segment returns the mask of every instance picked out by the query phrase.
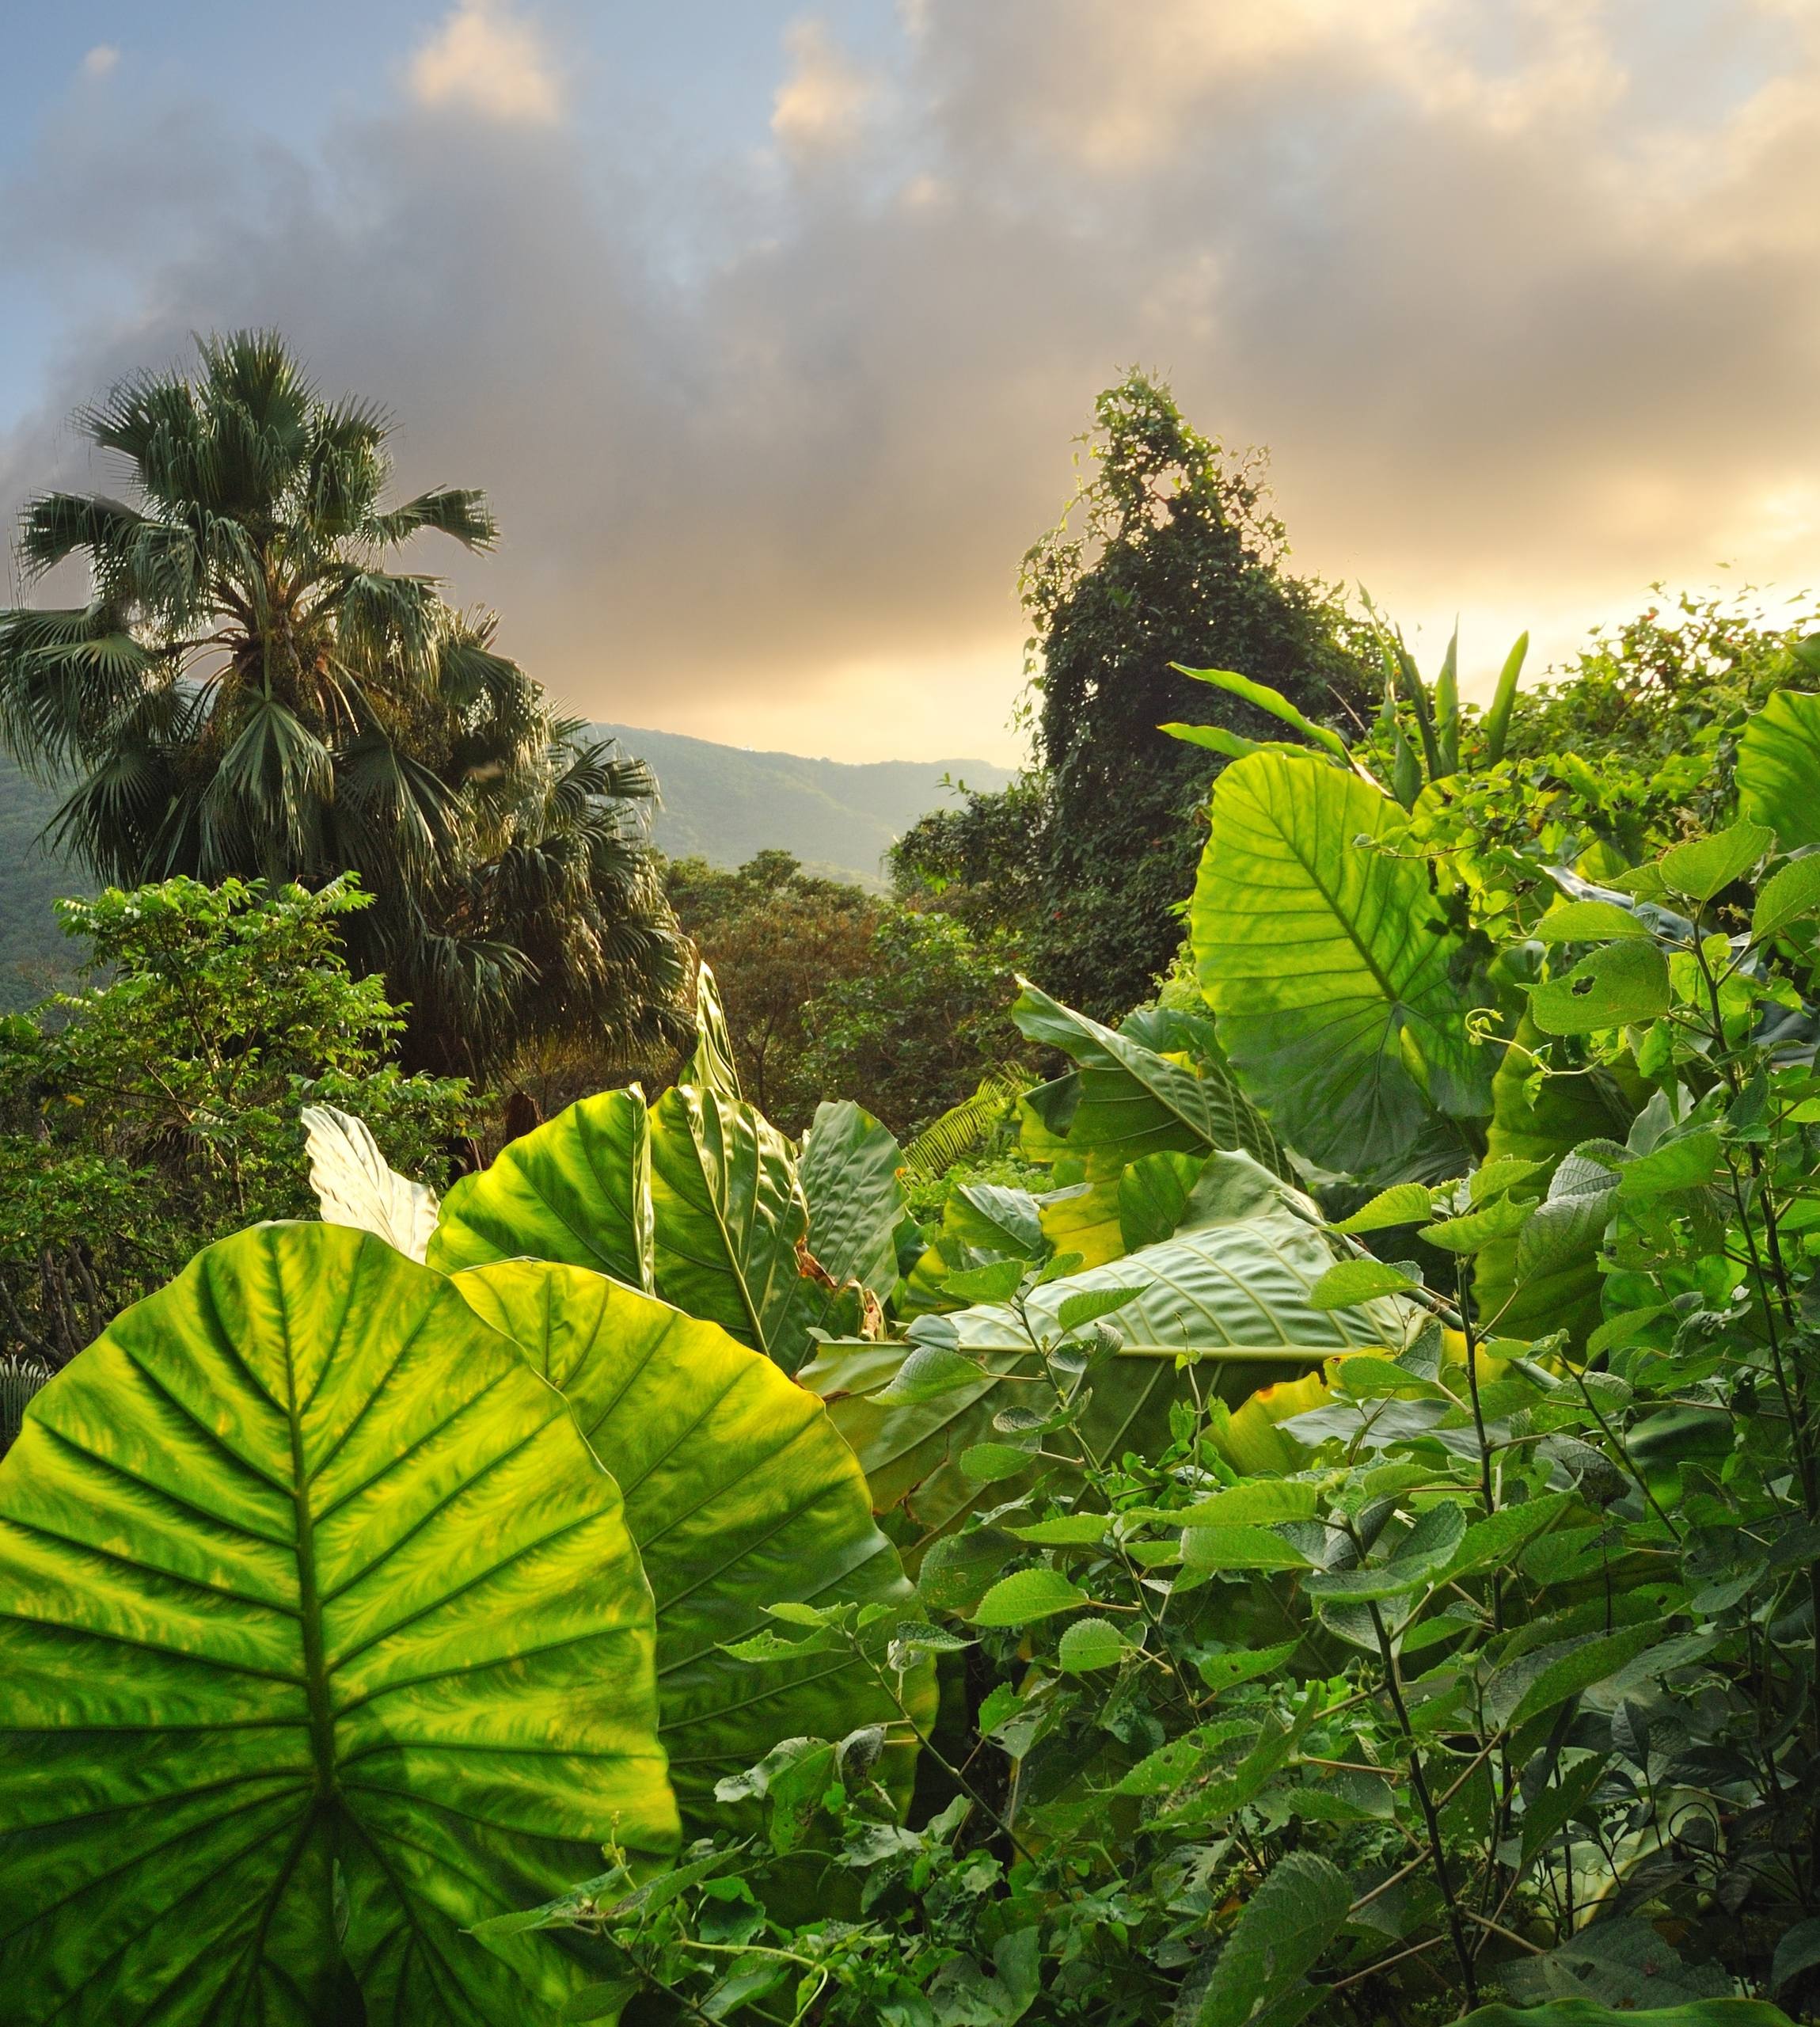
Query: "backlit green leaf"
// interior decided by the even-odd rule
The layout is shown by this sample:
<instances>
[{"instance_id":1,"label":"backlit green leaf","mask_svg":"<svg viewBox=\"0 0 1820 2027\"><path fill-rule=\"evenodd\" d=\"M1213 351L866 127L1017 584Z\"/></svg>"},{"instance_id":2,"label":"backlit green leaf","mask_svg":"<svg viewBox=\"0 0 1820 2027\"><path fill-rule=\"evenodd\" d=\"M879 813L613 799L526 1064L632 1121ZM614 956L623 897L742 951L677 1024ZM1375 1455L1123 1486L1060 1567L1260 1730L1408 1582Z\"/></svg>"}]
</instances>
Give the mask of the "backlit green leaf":
<instances>
[{"instance_id":1,"label":"backlit green leaf","mask_svg":"<svg viewBox=\"0 0 1820 2027\"><path fill-rule=\"evenodd\" d=\"M649 1292L654 1288L652 1185L648 1116L642 1093L632 1085L582 1100L531 1133L509 1143L487 1169L460 1178L450 1189L426 1255L429 1264L446 1272L494 1260L525 1255L590 1268Z\"/></svg>"},{"instance_id":2,"label":"backlit green leaf","mask_svg":"<svg viewBox=\"0 0 1820 2027\"><path fill-rule=\"evenodd\" d=\"M997 1582L986 1592L972 1616L975 1623L990 1628L1018 1627L1089 1603L1089 1596L1059 1572L1045 1568L1020 1571Z\"/></svg>"},{"instance_id":3,"label":"backlit green leaf","mask_svg":"<svg viewBox=\"0 0 1820 2027\"><path fill-rule=\"evenodd\" d=\"M1616 902L1583 899L1560 903L1543 917L1533 932L1539 940L1548 945L1583 941L1594 942L1651 935L1647 923Z\"/></svg>"},{"instance_id":4,"label":"backlit green leaf","mask_svg":"<svg viewBox=\"0 0 1820 2027\"><path fill-rule=\"evenodd\" d=\"M1427 1186L1415 1182L1396 1185L1374 1196L1362 1207L1332 1228L1346 1234L1357 1234L1426 1222L1431 1214L1432 1195Z\"/></svg>"},{"instance_id":5,"label":"backlit green leaf","mask_svg":"<svg viewBox=\"0 0 1820 2027\"><path fill-rule=\"evenodd\" d=\"M1117 1665L1129 1650L1129 1643L1119 1629L1107 1619L1090 1617L1076 1620L1065 1630L1058 1645L1057 1663L1062 1671L1070 1673L1089 1672Z\"/></svg>"},{"instance_id":6,"label":"backlit green leaf","mask_svg":"<svg viewBox=\"0 0 1820 2027\"><path fill-rule=\"evenodd\" d=\"M1781 867L1759 890L1753 913L1751 933L1754 941L1763 941L1793 922L1820 911L1820 854L1814 854Z\"/></svg>"},{"instance_id":7,"label":"backlit green leaf","mask_svg":"<svg viewBox=\"0 0 1820 2027\"><path fill-rule=\"evenodd\" d=\"M568 1401L583 1436L624 1491L626 1517L656 1599L657 1683L662 1736L686 1818L698 1832L715 1827L714 1783L754 1763L781 1736L833 1736L896 1713L862 1662L785 1659L760 1671L728 1659L720 1648L757 1633L768 1616L811 1625L834 1604L908 1606L912 1595L896 1553L875 1525L863 1474L817 1400L720 1330L594 1274L543 1263L506 1262L461 1273L454 1284L480 1316L515 1341L527 1359ZM892 1778L907 1781L913 1752L902 1739L891 1748ZM930 1684L916 1677L911 1694L926 1698Z\"/></svg>"},{"instance_id":8,"label":"backlit green leaf","mask_svg":"<svg viewBox=\"0 0 1820 2027\"><path fill-rule=\"evenodd\" d=\"M1363 1257L1338 1262L1327 1270L1315 1284L1308 1297L1310 1306L1320 1310L1348 1308L1362 1303L1418 1290L1419 1285L1400 1269L1374 1258Z\"/></svg>"},{"instance_id":9,"label":"backlit green leaf","mask_svg":"<svg viewBox=\"0 0 1820 2027\"><path fill-rule=\"evenodd\" d=\"M1701 902L1708 901L1747 873L1776 846L1777 837L1773 828L1747 821L1671 848L1657 863L1666 889Z\"/></svg>"},{"instance_id":10,"label":"backlit green leaf","mask_svg":"<svg viewBox=\"0 0 1820 2027\"><path fill-rule=\"evenodd\" d=\"M1349 773L1304 759L1261 754L1233 764L1219 777L1190 922L1199 976L1235 1069L1277 1131L1307 1157L1330 1167L1359 1169L1395 1158L1414 1143L1436 1109L1461 1116L1489 1111L1491 1063L1466 1033L1467 1002L1451 975L1459 945L1434 903L1423 865L1372 847L1402 820L1395 804Z\"/></svg>"},{"instance_id":11,"label":"backlit green leaf","mask_svg":"<svg viewBox=\"0 0 1820 2027\"><path fill-rule=\"evenodd\" d=\"M1736 770L1741 812L1754 823L1771 827L1784 853L1820 842L1820 695L1789 690L1773 691L1763 707L1746 721L1739 743Z\"/></svg>"},{"instance_id":12,"label":"backlit green leaf","mask_svg":"<svg viewBox=\"0 0 1820 2027\"><path fill-rule=\"evenodd\" d=\"M1182 1560L1185 1568L1214 1571L1267 1570L1307 1568L1308 1558L1289 1541L1265 1527L1221 1525L1195 1525L1184 1529L1181 1547Z\"/></svg>"},{"instance_id":13,"label":"backlit green leaf","mask_svg":"<svg viewBox=\"0 0 1820 2027\"><path fill-rule=\"evenodd\" d=\"M344 1893L345 1951L373 2017L478 2027L496 2020L548 2022L583 1979L562 1945L536 1934L483 1948L464 1932L587 1876L609 1836L652 1853L673 1846L678 1824L657 1736L652 1606L617 1486L590 1455L564 1404L444 1280L368 1235L332 1225L264 1225L204 1250L173 1285L127 1311L36 1399L0 1474L0 1669L9 1743L0 1758L0 1878L10 2017L21 2022L142 2018L214 2026L325 2017L337 1966L335 1869Z\"/></svg>"},{"instance_id":14,"label":"backlit green leaf","mask_svg":"<svg viewBox=\"0 0 1820 2027\"><path fill-rule=\"evenodd\" d=\"M1536 986L1530 995L1528 1010L1536 1026L1547 1035L1570 1035L1653 1020L1668 1010L1671 999L1666 960L1653 942L1628 941L1609 944L1584 957L1565 975Z\"/></svg>"}]
</instances>

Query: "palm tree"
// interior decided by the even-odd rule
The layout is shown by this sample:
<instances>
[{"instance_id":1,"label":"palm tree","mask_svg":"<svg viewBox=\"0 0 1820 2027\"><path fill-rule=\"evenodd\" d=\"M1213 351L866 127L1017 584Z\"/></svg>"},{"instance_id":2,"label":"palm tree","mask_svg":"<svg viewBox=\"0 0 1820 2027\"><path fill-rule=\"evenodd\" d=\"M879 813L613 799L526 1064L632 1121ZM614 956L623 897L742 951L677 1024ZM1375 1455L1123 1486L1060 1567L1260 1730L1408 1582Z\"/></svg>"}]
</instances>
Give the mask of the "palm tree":
<instances>
[{"instance_id":1,"label":"palm tree","mask_svg":"<svg viewBox=\"0 0 1820 2027\"><path fill-rule=\"evenodd\" d=\"M325 403L277 335L245 333L201 342L201 371L133 378L75 418L92 443L123 460L129 498L51 492L26 508L17 548L28 582L80 555L89 562L92 591L82 607L0 610L0 738L40 778L77 779L47 833L101 878L129 886L175 875L319 881L351 869L375 899L350 925L351 956L412 1005L406 1054L424 1065L484 1075L532 1033L587 1033L634 1050L676 1039L684 969L681 941L657 884L638 810L655 792L649 771L553 715L538 686L493 646L494 619L451 607L435 578L384 567L414 537L438 532L473 550L492 547L497 529L480 492L442 488L388 508L388 424L365 403Z\"/></svg>"}]
</instances>

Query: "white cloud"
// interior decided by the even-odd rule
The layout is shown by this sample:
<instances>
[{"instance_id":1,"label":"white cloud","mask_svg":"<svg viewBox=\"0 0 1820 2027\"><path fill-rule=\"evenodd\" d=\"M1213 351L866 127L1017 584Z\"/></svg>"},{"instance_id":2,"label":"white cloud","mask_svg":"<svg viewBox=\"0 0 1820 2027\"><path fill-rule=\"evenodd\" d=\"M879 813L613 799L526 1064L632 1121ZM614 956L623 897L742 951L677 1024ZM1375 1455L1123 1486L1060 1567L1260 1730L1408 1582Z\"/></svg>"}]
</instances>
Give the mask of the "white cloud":
<instances>
[{"instance_id":1,"label":"white cloud","mask_svg":"<svg viewBox=\"0 0 1820 2027\"><path fill-rule=\"evenodd\" d=\"M118 47L109 44L101 44L91 48L82 59L80 68L84 77L99 78L108 74L117 67L121 53Z\"/></svg>"},{"instance_id":2,"label":"white cloud","mask_svg":"<svg viewBox=\"0 0 1820 2027\"><path fill-rule=\"evenodd\" d=\"M786 29L785 41L794 68L774 95L771 131L785 153L798 161L845 152L861 137L868 111L877 94L876 83L857 69L832 39L824 22L813 17L798 19Z\"/></svg>"},{"instance_id":3,"label":"white cloud","mask_svg":"<svg viewBox=\"0 0 1820 2027\"><path fill-rule=\"evenodd\" d=\"M412 96L420 105L470 112L504 124L549 124L560 119L564 108L560 83L543 37L532 22L513 13L505 0L462 0L414 55L408 80Z\"/></svg>"}]
</instances>

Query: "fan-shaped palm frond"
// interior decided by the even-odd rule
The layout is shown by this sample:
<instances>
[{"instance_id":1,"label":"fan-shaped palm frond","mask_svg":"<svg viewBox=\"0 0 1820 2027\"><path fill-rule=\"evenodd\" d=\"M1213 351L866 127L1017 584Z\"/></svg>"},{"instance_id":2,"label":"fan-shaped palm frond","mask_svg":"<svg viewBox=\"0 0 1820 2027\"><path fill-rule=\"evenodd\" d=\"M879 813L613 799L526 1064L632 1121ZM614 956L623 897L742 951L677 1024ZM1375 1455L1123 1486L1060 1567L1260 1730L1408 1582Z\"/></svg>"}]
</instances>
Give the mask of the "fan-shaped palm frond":
<instances>
[{"instance_id":1,"label":"fan-shaped palm frond","mask_svg":"<svg viewBox=\"0 0 1820 2027\"><path fill-rule=\"evenodd\" d=\"M85 556L95 593L82 607L0 611L0 736L25 764L72 785L51 832L104 878L133 884L175 873L323 880L352 869L375 900L345 926L351 959L386 974L389 997L411 1002L411 1053L425 1066L482 1069L538 1029L661 1032L685 981L679 940L653 875L637 808L655 797L648 769L549 710L535 683L496 646L493 616L452 609L433 577L386 569L388 556L425 532L484 550L498 532L480 492L442 487L388 508L389 421L368 402L325 402L276 333L249 331L203 340L199 371L124 380L77 417L93 442L124 465L120 493L48 492L26 509L20 553L29 574Z\"/></svg>"}]
</instances>

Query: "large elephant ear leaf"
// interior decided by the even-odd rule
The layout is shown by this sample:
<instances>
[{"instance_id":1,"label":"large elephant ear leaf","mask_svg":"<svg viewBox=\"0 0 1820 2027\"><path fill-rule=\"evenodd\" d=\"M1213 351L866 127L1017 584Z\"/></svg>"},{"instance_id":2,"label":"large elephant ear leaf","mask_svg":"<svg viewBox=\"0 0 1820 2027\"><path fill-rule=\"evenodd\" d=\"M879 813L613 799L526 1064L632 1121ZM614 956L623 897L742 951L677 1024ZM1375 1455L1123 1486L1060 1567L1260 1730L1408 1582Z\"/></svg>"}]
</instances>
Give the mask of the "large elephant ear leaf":
<instances>
[{"instance_id":1,"label":"large elephant ear leaf","mask_svg":"<svg viewBox=\"0 0 1820 2027\"><path fill-rule=\"evenodd\" d=\"M1820 694L1780 689L1771 693L1762 708L1746 721L1739 743L1736 770L1741 815L1750 820L1772 828L1784 852L1820 842Z\"/></svg>"},{"instance_id":2,"label":"large elephant ear leaf","mask_svg":"<svg viewBox=\"0 0 1820 2027\"><path fill-rule=\"evenodd\" d=\"M606 1837L653 1854L673 1848L680 1827L658 1740L653 1608L617 1487L589 1453L562 1401L448 1284L370 1235L329 1225L262 1226L204 1250L171 1286L128 1310L36 1398L0 1474L0 1964L13 2021L256 2027L324 2020L350 1971L363 1991L367 2017L439 2027L556 2021L584 1976L564 1947L535 1935L485 1948L468 1934L477 1922L534 1903L594 1870Z\"/></svg>"},{"instance_id":3,"label":"large elephant ear leaf","mask_svg":"<svg viewBox=\"0 0 1820 2027\"><path fill-rule=\"evenodd\" d=\"M1572 1220L1552 1210L1524 1238L1514 1233L1493 1240L1476 1255L1473 1287L1482 1328L1505 1337L1533 1339L1564 1329L1578 1345L1601 1322L1603 1283L1598 1261L1605 1221ZM1494 1081L1494 1112L1488 1133L1486 1163L1513 1158L1547 1165L1524 1185L1526 1193L1549 1181L1562 1158L1582 1142L1594 1139L1624 1139L1636 1109L1609 1072L1590 1072L1548 1078L1533 1097L1528 1089L1534 1048L1544 1039L1526 1014ZM1537 1242L1550 1225L1556 1229L1545 1254Z\"/></svg>"},{"instance_id":4,"label":"large elephant ear leaf","mask_svg":"<svg viewBox=\"0 0 1820 2027\"><path fill-rule=\"evenodd\" d=\"M650 1130L645 1101L636 1086L590 1096L507 1146L487 1169L458 1180L449 1192L427 1253L429 1265L446 1272L492 1260L523 1256L587 1267L649 1292L655 1286Z\"/></svg>"},{"instance_id":5,"label":"large elephant ear leaf","mask_svg":"<svg viewBox=\"0 0 1820 2027\"><path fill-rule=\"evenodd\" d=\"M1287 1177L1291 1172L1268 1123L1246 1096L1223 1059L1211 1033L1172 1034L1168 1039L1190 1045L1164 1052L1146 1044L1170 1017L1163 1015L1133 1035L1111 1030L1051 998L1027 979L1020 979L1020 996L1012 1009L1013 1017L1028 1039L1060 1050L1076 1063L1062 1111L1037 1099L1026 1116L1025 1150L1034 1159L1053 1158L1058 1151L1049 1135L1065 1140L1066 1152L1082 1158L1088 1181L1115 1181L1125 1165L1153 1152L1243 1151ZM1192 1064L1176 1059L1191 1052Z\"/></svg>"},{"instance_id":6,"label":"large elephant ear leaf","mask_svg":"<svg viewBox=\"0 0 1820 2027\"><path fill-rule=\"evenodd\" d=\"M697 1835L725 1827L725 1811L713 1802L715 1782L754 1765L781 1737L837 1736L868 1723L892 1725L887 1775L907 1796L915 1740L868 1666L840 1652L750 1664L722 1649L764 1629L771 1604L885 1604L910 1609L910 1592L895 1550L875 1524L865 1477L817 1398L719 1329L578 1269L515 1261L462 1272L454 1284L484 1320L514 1337L532 1362L568 1399L587 1441L624 1490L627 1516L656 1599L661 1736L686 1820ZM927 1668L908 1678L906 1700L921 1720L933 1720L933 1677Z\"/></svg>"},{"instance_id":7,"label":"large elephant ear leaf","mask_svg":"<svg viewBox=\"0 0 1820 2027\"><path fill-rule=\"evenodd\" d=\"M790 1143L753 1107L709 1090L678 1085L665 1093L651 1113L656 1293L689 1314L719 1325L739 1341L792 1373L809 1349L811 1326L823 1326L833 1312L833 1292L807 1268L808 1212Z\"/></svg>"},{"instance_id":8,"label":"large elephant ear leaf","mask_svg":"<svg viewBox=\"0 0 1820 2027\"><path fill-rule=\"evenodd\" d=\"M882 1301L889 1295L898 1276L895 1233L904 1215L906 1200L899 1175L905 1158L889 1129L852 1101L821 1103L804 1143L800 1173L807 1207L809 1249L836 1283L858 1282Z\"/></svg>"},{"instance_id":9,"label":"large elephant ear leaf","mask_svg":"<svg viewBox=\"0 0 1820 2027\"><path fill-rule=\"evenodd\" d=\"M1168 1404L1188 1390L1179 1353L1233 1401L1273 1380L1294 1377L1350 1348L1401 1346L1415 1313L1396 1300L1375 1300L1337 1311L1316 1308L1309 1293L1335 1261L1327 1240L1301 1215L1284 1204L1235 1222L1218 1221L1035 1288L1024 1305L1038 1338L1057 1334L1064 1305L1079 1295L1135 1287L1139 1292L1111 1318L1124 1348L1094 1371L1081 1433L1098 1455L1115 1457L1132 1448L1153 1454L1168 1442ZM880 1511L901 1504L927 1532L945 1529L979 1500L981 1473L1001 1498L1031 1483L1039 1469L1034 1436L1008 1442L994 1424L1001 1410L1031 1406L1040 1367L1015 1310L990 1303L918 1323L915 1344L830 1343L799 1378L822 1396L860 1459ZM907 1362L922 1351L952 1352L978 1365L978 1379L937 1357L940 1382L926 1389ZM1275 1180L1248 1162L1244 1166L1263 1188ZM1016 1441L1026 1443L1031 1462L1020 1460Z\"/></svg>"},{"instance_id":10,"label":"large elephant ear leaf","mask_svg":"<svg viewBox=\"0 0 1820 2027\"><path fill-rule=\"evenodd\" d=\"M1356 777L1313 761L1267 753L1237 762L1219 777L1190 919L1199 975L1233 1067L1279 1134L1303 1155L1329 1168L1379 1171L1415 1142L1435 1111L1457 1118L1482 1116L1490 1109L1490 1063L1467 1031L1468 1000L1450 974L1462 949L1431 894L1423 865L1376 846L1401 819L1395 804Z\"/></svg>"},{"instance_id":11,"label":"large elephant ear leaf","mask_svg":"<svg viewBox=\"0 0 1820 2027\"><path fill-rule=\"evenodd\" d=\"M720 1093L737 1101L743 1097L729 1027L717 983L711 968L705 962L698 967L696 984L697 1048L678 1081Z\"/></svg>"},{"instance_id":12,"label":"large elephant ear leaf","mask_svg":"<svg viewBox=\"0 0 1820 2027\"><path fill-rule=\"evenodd\" d=\"M372 1232L413 1260L423 1261L440 1214L435 1191L392 1169L363 1120L331 1106L307 1105L301 1109L312 1188L317 1196L324 1221Z\"/></svg>"}]
</instances>

